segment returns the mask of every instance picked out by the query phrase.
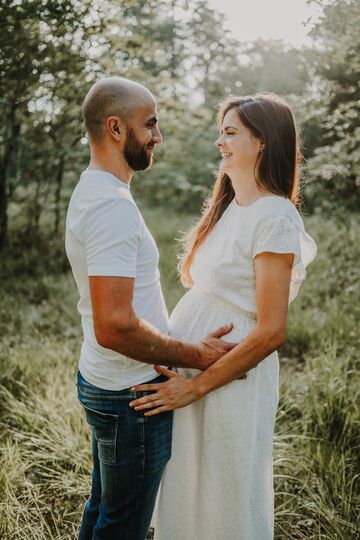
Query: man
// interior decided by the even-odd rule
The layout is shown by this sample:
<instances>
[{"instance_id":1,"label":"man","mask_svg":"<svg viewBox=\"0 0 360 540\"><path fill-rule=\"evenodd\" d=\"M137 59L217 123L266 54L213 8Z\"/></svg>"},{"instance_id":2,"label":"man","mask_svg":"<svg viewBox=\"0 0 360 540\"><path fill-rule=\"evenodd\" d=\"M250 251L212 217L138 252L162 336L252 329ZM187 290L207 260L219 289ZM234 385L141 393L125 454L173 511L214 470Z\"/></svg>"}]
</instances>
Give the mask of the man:
<instances>
[{"instance_id":1,"label":"man","mask_svg":"<svg viewBox=\"0 0 360 540\"><path fill-rule=\"evenodd\" d=\"M126 79L108 78L100 81L91 88L83 103L83 114L90 144L91 157L89 166L81 176L70 200L66 228L66 248L80 296L78 307L82 320L84 339L79 360L78 393L93 434L93 461L92 492L85 508L79 535L79 540L145 540L163 468L170 457L172 417L169 413L148 418L130 408L128 403L140 395L131 391L131 387L142 382L165 380L153 368L154 363L170 366L186 366L205 369L233 347L218 339L232 328L223 326L199 344L185 344L168 337L168 318L159 280L157 248L130 193L129 187L133 172L150 167L155 148L162 140L158 125L155 99L145 87Z\"/></svg>"}]
</instances>

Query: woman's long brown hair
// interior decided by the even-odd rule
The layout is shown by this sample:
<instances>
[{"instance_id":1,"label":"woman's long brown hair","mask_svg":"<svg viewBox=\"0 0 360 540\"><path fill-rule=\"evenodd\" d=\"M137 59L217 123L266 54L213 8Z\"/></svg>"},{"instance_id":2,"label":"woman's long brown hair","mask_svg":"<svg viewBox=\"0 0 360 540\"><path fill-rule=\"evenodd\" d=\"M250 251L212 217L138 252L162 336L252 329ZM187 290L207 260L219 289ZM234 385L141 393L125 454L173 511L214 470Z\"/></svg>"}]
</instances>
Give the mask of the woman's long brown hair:
<instances>
[{"instance_id":1,"label":"woman's long brown hair","mask_svg":"<svg viewBox=\"0 0 360 540\"><path fill-rule=\"evenodd\" d=\"M254 177L257 184L272 193L289 198L296 205L299 197L299 165L302 159L298 132L294 115L287 102L276 94L268 93L262 93L252 96L240 97L229 97L220 103L217 119L220 128L226 113L233 108L238 114L240 120L263 144L264 148L255 165ZM182 284L189 288L192 284L190 268L196 251L213 229L234 197L235 193L229 175L220 172L216 180L212 194L205 203L201 217L197 224L186 234L184 244L184 252L180 260L179 268Z\"/></svg>"}]
</instances>

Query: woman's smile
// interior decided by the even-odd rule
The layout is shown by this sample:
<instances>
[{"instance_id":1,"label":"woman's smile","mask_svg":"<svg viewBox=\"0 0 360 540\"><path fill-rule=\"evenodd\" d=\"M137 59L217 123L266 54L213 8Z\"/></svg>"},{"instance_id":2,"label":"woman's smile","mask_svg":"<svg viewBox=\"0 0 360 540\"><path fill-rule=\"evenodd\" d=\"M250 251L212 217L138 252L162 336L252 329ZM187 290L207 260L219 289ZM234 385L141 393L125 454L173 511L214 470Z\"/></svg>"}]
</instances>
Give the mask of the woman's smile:
<instances>
[{"instance_id":1,"label":"woman's smile","mask_svg":"<svg viewBox=\"0 0 360 540\"><path fill-rule=\"evenodd\" d=\"M221 155L222 159L227 159L232 156L232 153L226 152L221 152Z\"/></svg>"}]
</instances>

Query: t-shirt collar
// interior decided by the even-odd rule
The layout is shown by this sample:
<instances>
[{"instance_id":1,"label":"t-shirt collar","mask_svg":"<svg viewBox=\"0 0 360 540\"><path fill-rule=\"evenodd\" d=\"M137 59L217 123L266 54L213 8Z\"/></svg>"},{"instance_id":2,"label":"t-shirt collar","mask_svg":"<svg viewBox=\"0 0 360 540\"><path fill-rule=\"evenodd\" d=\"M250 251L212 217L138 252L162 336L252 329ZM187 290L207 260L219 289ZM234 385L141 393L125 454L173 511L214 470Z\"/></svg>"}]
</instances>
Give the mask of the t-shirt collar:
<instances>
[{"instance_id":1,"label":"t-shirt collar","mask_svg":"<svg viewBox=\"0 0 360 540\"><path fill-rule=\"evenodd\" d=\"M91 175L102 176L110 180L116 185L119 187L119 184L123 187L129 190L130 190L130 185L124 182L120 179L111 173L106 171L93 169L86 169L82 174L81 176L89 176Z\"/></svg>"}]
</instances>

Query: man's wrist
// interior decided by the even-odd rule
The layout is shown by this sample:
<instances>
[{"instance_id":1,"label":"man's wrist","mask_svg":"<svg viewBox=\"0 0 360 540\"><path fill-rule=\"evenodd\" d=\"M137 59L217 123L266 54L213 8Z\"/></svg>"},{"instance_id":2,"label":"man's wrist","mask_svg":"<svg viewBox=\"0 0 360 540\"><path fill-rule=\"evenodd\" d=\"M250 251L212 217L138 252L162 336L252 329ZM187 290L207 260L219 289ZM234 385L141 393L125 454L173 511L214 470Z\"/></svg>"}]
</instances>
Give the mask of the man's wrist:
<instances>
[{"instance_id":1,"label":"man's wrist","mask_svg":"<svg viewBox=\"0 0 360 540\"><path fill-rule=\"evenodd\" d=\"M199 370L205 369L202 355L201 350L199 345L187 344L183 344L185 345L184 358L186 358L186 362L183 367L186 367L196 369L201 369Z\"/></svg>"}]
</instances>

